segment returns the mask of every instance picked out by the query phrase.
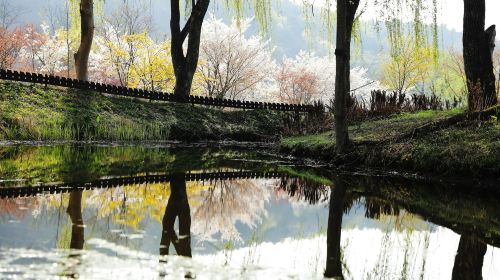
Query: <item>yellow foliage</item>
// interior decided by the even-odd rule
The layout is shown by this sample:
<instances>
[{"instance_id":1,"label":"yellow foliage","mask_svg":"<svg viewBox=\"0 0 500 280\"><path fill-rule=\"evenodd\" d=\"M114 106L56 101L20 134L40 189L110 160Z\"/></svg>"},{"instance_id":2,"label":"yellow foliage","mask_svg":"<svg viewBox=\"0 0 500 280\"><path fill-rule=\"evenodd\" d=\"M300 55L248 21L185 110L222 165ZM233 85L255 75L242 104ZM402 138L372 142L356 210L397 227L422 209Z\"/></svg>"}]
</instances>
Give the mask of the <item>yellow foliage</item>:
<instances>
[{"instance_id":1,"label":"yellow foliage","mask_svg":"<svg viewBox=\"0 0 500 280\"><path fill-rule=\"evenodd\" d=\"M170 42L167 41L157 44L149 37L147 33L128 35L124 38L127 43L136 46L136 61L131 65L129 75L129 86L134 87L139 87L151 90L159 90L169 92L173 91L173 88L175 84L175 78L174 71L170 55Z\"/></svg>"},{"instance_id":2,"label":"yellow foliage","mask_svg":"<svg viewBox=\"0 0 500 280\"><path fill-rule=\"evenodd\" d=\"M155 184L129 185L118 188L114 188L90 191L84 191L82 199L82 211L88 207L95 208L96 213L95 216L99 219L110 217L114 223L125 225L135 230L140 230L140 223L148 217L160 223L161 223L169 197L171 192L169 183L157 183ZM211 187L211 185L198 182L187 182L187 192L190 206L196 206L199 202L192 199L197 194ZM69 193L59 196L47 196L45 202L48 209L68 209Z\"/></svg>"},{"instance_id":3,"label":"yellow foliage","mask_svg":"<svg viewBox=\"0 0 500 280\"><path fill-rule=\"evenodd\" d=\"M402 38L400 42L394 46L391 52L391 60L383 65L384 76L382 82L388 87L401 93L405 93L412 88L425 81L429 74L432 70L434 54L434 50L428 46L421 46L414 41L416 40L409 38Z\"/></svg>"}]
</instances>

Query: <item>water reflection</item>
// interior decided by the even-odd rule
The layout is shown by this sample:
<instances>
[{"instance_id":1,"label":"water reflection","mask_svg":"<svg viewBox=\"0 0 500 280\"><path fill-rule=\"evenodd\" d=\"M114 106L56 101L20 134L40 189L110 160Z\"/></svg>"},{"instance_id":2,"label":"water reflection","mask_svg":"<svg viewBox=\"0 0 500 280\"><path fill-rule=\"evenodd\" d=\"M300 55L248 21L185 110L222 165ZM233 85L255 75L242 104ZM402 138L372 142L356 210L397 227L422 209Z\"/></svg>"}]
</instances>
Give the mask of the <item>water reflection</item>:
<instances>
[{"instance_id":1,"label":"water reflection","mask_svg":"<svg viewBox=\"0 0 500 280\"><path fill-rule=\"evenodd\" d=\"M59 276L64 277L75 279L79 279L78 269L82 262L82 258L80 250L84 249L84 239L85 233L84 231L85 227L83 219L82 210L82 191L74 191L69 194L68 206L66 211L70 218L71 222L71 232L70 247L71 251L68 255L68 259L58 264L63 268Z\"/></svg>"},{"instance_id":2,"label":"water reflection","mask_svg":"<svg viewBox=\"0 0 500 280\"><path fill-rule=\"evenodd\" d=\"M245 225L249 230L254 230L268 214L265 207L269 201L271 189L266 183L267 179L259 180L229 179L227 180L214 180L209 182L201 187L199 192L193 193L192 198L198 203L193 209L193 233L197 235L199 242L211 242L214 236L220 235L220 240L225 243L225 246L232 246L243 242L240 230L237 228L237 224Z\"/></svg>"},{"instance_id":3,"label":"water reflection","mask_svg":"<svg viewBox=\"0 0 500 280\"><path fill-rule=\"evenodd\" d=\"M298 200L302 200L306 201L311 204L315 204L327 201L329 196L329 187L326 185L311 181L298 177L281 177L279 188L278 186L277 191L283 191L288 195Z\"/></svg>"},{"instance_id":4,"label":"water reflection","mask_svg":"<svg viewBox=\"0 0 500 280\"><path fill-rule=\"evenodd\" d=\"M68 206L67 208L67 212L71 220L72 225L70 247L72 249L76 249L80 250L83 249L84 243L84 224L82 214L82 191L75 191L70 193L69 198Z\"/></svg>"},{"instance_id":5,"label":"water reflection","mask_svg":"<svg viewBox=\"0 0 500 280\"><path fill-rule=\"evenodd\" d=\"M175 250L179 256L192 257L191 246L191 213L187 195L186 186L185 174L181 173L176 173L171 176L170 188L171 192L170 197L169 197L162 223L162 231L160 247L160 255L165 256L169 254L170 242L174 245ZM179 235L177 236L174 228L175 220L178 219Z\"/></svg>"},{"instance_id":6,"label":"water reflection","mask_svg":"<svg viewBox=\"0 0 500 280\"><path fill-rule=\"evenodd\" d=\"M146 158L131 152L106 150L103 160L90 155L78 156L58 173L52 169L53 177L72 184L60 184L58 188L38 188L33 192L11 192L5 196L0 192L0 213L0 278L8 275L1 267L9 267L29 271L38 261L31 256L40 254L21 250L32 248L48 255L60 253L55 247L74 249L46 262L52 265L59 262L57 276L91 278L100 264L111 272L135 267L126 261L140 259L151 265L145 267L160 270L161 276L192 275L189 270L204 278L207 266L235 277L262 278L277 278L291 275L300 278L335 277L341 279L494 279L500 271L498 244L498 196L449 192L450 189L407 181L380 180L376 178L331 174L313 176L309 170L294 169L288 173L269 171L269 166L260 163L264 169L239 161L233 166L226 153L222 161L196 162L192 168L189 161L194 158L214 159L208 154L189 156L188 152L160 152L169 156L164 164L150 152L143 166L135 160ZM2 161L0 166L17 166L2 174L11 174L12 182L19 178L12 174L38 174L28 167L22 167L17 157L14 162ZM72 174L84 174L85 180L74 181ZM88 259L97 254L101 262ZM133 170L124 170L123 166L136 166ZM77 170L75 160L82 167L85 171ZM227 271L228 267L235 268L237 272ZM170 271L163 273L167 265Z\"/></svg>"},{"instance_id":7,"label":"water reflection","mask_svg":"<svg viewBox=\"0 0 500 280\"><path fill-rule=\"evenodd\" d=\"M483 266L484 256L487 250L487 245L485 243L475 236L470 234L462 234L460 238L459 244L456 256L452 273L452 280L483 279L482 274L482 270Z\"/></svg>"},{"instance_id":8,"label":"water reflection","mask_svg":"<svg viewBox=\"0 0 500 280\"><path fill-rule=\"evenodd\" d=\"M346 195L346 187L342 180L335 180L335 186L331 192L329 207L327 235L327 249L326 268L324 274L325 277L335 277L339 279L344 279L342 271L341 256L341 236L342 220Z\"/></svg>"}]
</instances>

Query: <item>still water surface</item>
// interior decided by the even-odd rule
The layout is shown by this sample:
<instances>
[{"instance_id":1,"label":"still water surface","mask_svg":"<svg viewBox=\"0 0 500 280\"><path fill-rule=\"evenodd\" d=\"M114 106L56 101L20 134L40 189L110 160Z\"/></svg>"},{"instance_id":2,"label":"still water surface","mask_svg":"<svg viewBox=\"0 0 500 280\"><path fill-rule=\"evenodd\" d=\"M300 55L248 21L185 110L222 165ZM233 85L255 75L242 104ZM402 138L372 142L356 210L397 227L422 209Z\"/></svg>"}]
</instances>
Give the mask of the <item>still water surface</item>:
<instances>
[{"instance_id":1,"label":"still water surface","mask_svg":"<svg viewBox=\"0 0 500 280\"><path fill-rule=\"evenodd\" d=\"M119 277L139 279L163 278L232 279L238 278L321 279L325 272L333 276L342 274L345 279L452 279L452 275L482 275L484 279L500 279L500 215L498 194L443 184L432 185L415 181L355 175L341 175L319 169L307 169L259 153L224 149L181 149L154 147L108 147L67 145L38 147L28 146L0 147L0 278L12 277L45 279L49 278L114 279Z\"/></svg>"}]
</instances>

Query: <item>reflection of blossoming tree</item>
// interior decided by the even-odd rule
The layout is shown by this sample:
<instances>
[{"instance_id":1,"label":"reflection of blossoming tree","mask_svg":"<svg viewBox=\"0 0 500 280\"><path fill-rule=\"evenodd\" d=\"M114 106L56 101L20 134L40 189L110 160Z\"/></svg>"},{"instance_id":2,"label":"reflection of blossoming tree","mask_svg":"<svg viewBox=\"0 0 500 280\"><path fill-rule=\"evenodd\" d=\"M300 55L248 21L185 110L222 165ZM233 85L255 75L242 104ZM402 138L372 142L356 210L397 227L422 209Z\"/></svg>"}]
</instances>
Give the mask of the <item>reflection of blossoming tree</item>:
<instances>
[{"instance_id":1,"label":"reflection of blossoming tree","mask_svg":"<svg viewBox=\"0 0 500 280\"><path fill-rule=\"evenodd\" d=\"M21 198L10 198L0 199L0 219L7 219L13 218L18 220L22 219L31 211L34 216L38 215L40 211L38 210L39 204L39 199L36 197L25 197Z\"/></svg>"},{"instance_id":2,"label":"reflection of blossoming tree","mask_svg":"<svg viewBox=\"0 0 500 280\"><path fill-rule=\"evenodd\" d=\"M198 203L192 205L193 221L192 232L198 236L201 240L207 240L219 232L222 240L229 240L242 241L240 234L235 226L238 221L247 226L253 229L267 214L265 203L269 201L270 193L270 189L266 181L260 180L227 180L223 181L217 181L206 190L197 194L195 198Z\"/></svg>"},{"instance_id":3,"label":"reflection of blossoming tree","mask_svg":"<svg viewBox=\"0 0 500 280\"><path fill-rule=\"evenodd\" d=\"M314 204L328 201L329 195L329 187L323 184L321 184L299 178L282 177L278 185L274 189L276 195L287 197L291 200L299 202L300 201L306 201L310 204Z\"/></svg>"}]
</instances>

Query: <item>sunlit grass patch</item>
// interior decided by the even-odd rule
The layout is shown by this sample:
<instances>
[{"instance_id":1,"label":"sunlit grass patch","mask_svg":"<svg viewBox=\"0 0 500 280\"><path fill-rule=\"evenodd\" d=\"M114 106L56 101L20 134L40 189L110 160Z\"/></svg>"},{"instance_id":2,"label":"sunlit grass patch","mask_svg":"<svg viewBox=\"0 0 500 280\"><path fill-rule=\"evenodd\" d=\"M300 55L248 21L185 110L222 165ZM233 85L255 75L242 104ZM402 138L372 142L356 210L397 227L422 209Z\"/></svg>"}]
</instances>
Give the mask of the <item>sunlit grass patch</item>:
<instances>
[{"instance_id":1,"label":"sunlit grass patch","mask_svg":"<svg viewBox=\"0 0 500 280\"><path fill-rule=\"evenodd\" d=\"M0 83L0 140L99 140L110 141L181 140L186 141L209 140L233 140L260 141L277 138L283 130L283 122L279 112L256 110L242 111L232 110L226 111L216 108L186 104L150 102L136 99L110 97L97 93L51 87L47 88L11 83Z\"/></svg>"},{"instance_id":2,"label":"sunlit grass patch","mask_svg":"<svg viewBox=\"0 0 500 280\"><path fill-rule=\"evenodd\" d=\"M330 154L334 153L335 143L334 137L330 131L325 133L317 134L301 136L295 136L283 138L280 143L281 148L291 152L292 154L299 155L320 155L323 153Z\"/></svg>"}]
</instances>

